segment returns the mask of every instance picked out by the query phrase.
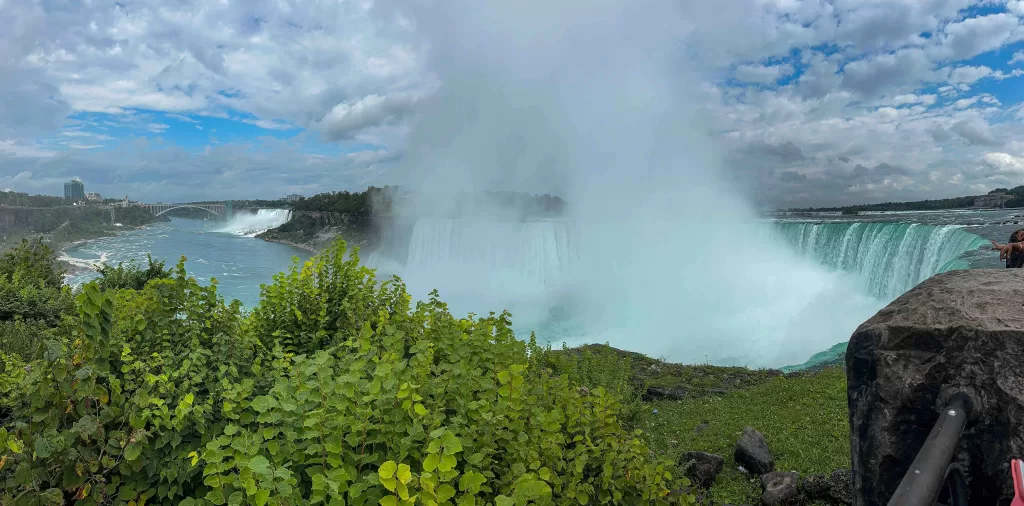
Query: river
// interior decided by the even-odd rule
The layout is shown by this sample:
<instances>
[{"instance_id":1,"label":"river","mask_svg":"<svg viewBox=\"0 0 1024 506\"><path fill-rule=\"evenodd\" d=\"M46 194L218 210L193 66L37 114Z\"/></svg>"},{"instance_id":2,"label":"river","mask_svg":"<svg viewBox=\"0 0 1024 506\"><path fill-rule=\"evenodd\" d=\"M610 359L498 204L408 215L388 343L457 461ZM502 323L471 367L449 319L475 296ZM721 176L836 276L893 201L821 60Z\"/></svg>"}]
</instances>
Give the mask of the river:
<instances>
[{"instance_id":1,"label":"river","mask_svg":"<svg viewBox=\"0 0 1024 506\"><path fill-rule=\"evenodd\" d=\"M854 216L779 216L737 233L751 249L735 257L753 264L696 265L692 258L703 258L703 264L719 264L711 254L688 256L687 250L699 252L702 242L698 236L668 243L666 248L618 249L601 234L566 222L501 223L430 218L419 220L397 254L363 256L372 267L404 277L414 297L423 298L436 287L456 315L511 309L517 333L523 338L535 330L540 342L565 343L600 342L678 361L774 367L803 362L809 356L847 338L854 327L896 297L932 275L952 269L1001 267L996 254L986 249L988 239L1005 242L1011 231L1024 226L1021 210L957 211L877 214ZM144 259L147 253L172 265L184 254L188 271L202 283L217 278L221 295L251 308L259 302L260 287L296 258L307 259L309 252L251 237L258 231L286 221L287 211L263 211L255 215L242 215L230 223L181 219L73 246L65 251L68 260L80 264ZM777 258L763 259L757 241L781 242L789 252ZM96 273L84 273L71 278L72 285L91 279Z\"/></svg>"},{"instance_id":2,"label":"river","mask_svg":"<svg viewBox=\"0 0 1024 506\"><path fill-rule=\"evenodd\" d=\"M183 255L187 258L186 267L189 273L202 283L207 283L214 277L218 282L218 291L227 300L238 299L245 307L252 308L259 302L261 284L270 283L275 273L285 270L294 258L305 260L311 256L310 252L286 245L268 242L252 237L255 233L279 224L287 219L287 214L264 213L264 217L243 214L228 223L213 221L174 218L168 223L158 223L112 237L98 239L74 245L64 250L64 259L77 265L86 266L102 261L112 264L133 259L144 263L148 252L156 260L165 261L168 267L174 266ZM76 285L96 277L95 271L86 271L69 278L69 284Z\"/></svg>"}]
</instances>

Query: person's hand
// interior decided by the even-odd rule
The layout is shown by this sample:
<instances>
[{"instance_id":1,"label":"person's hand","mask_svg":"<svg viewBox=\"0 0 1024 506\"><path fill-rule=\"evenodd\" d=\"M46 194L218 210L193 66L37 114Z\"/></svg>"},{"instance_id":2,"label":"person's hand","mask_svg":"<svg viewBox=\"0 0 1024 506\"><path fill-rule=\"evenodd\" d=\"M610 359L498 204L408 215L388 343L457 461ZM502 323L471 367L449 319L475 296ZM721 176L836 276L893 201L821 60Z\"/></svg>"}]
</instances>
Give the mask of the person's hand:
<instances>
[{"instance_id":1,"label":"person's hand","mask_svg":"<svg viewBox=\"0 0 1024 506\"><path fill-rule=\"evenodd\" d=\"M999 260L1007 260L1009 257L1012 250L1012 244L1001 245L995 241L991 241L992 245L993 245L992 250L1000 252Z\"/></svg>"}]
</instances>

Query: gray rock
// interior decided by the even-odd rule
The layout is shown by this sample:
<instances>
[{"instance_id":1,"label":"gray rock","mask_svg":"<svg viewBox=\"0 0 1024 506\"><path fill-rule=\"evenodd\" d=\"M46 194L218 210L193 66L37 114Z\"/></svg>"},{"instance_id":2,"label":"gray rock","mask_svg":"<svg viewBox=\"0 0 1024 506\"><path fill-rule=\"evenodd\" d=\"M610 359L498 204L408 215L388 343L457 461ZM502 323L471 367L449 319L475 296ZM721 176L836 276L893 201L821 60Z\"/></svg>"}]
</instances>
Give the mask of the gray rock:
<instances>
[{"instance_id":1,"label":"gray rock","mask_svg":"<svg viewBox=\"0 0 1024 506\"><path fill-rule=\"evenodd\" d=\"M858 328L850 340L846 360L850 417L854 505L886 505L924 442L947 399L958 390L971 395L975 409L963 433L954 462L964 470L969 484L970 504L1004 504L1013 493L1006 465L1012 457L1024 455L1024 431L1019 429L1024 413L1024 269L959 270L934 276L896 300Z\"/></svg>"},{"instance_id":2,"label":"gray rock","mask_svg":"<svg viewBox=\"0 0 1024 506\"><path fill-rule=\"evenodd\" d=\"M746 427L741 438L737 442L734 453L734 459L746 469L755 474L761 475L770 472L774 469L774 459L764 438L758 431L750 427Z\"/></svg>"},{"instance_id":3,"label":"gray rock","mask_svg":"<svg viewBox=\"0 0 1024 506\"><path fill-rule=\"evenodd\" d=\"M724 462L724 458L718 455L702 452L696 452L692 451L684 453L680 459L680 465L684 467L686 476L698 487L706 489L712 486L717 476L722 469Z\"/></svg>"},{"instance_id":4,"label":"gray rock","mask_svg":"<svg viewBox=\"0 0 1024 506\"><path fill-rule=\"evenodd\" d=\"M646 391L645 400L681 400L687 398L688 392L685 388L679 387L648 387Z\"/></svg>"},{"instance_id":5,"label":"gray rock","mask_svg":"<svg viewBox=\"0 0 1024 506\"><path fill-rule=\"evenodd\" d=\"M798 486L799 480L799 475L794 472L771 472L761 476L761 482L764 489L761 499L762 505L767 506L772 506L791 505L798 504L800 500L800 494Z\"/></svg>"},{"instance_id":6,"label":"gray rock","mask_svg":"<svg viewBox=\"0 0 1024 506\"><path fill-rule=\"evenodd\" d=\"M852 493L851 484L852 476L850 470L835 470L829 475L812 475L804 478L801 484L801 490L805 498L812 501L825 501L832 504L852 504Z\"/></svg>"}]
</instances>

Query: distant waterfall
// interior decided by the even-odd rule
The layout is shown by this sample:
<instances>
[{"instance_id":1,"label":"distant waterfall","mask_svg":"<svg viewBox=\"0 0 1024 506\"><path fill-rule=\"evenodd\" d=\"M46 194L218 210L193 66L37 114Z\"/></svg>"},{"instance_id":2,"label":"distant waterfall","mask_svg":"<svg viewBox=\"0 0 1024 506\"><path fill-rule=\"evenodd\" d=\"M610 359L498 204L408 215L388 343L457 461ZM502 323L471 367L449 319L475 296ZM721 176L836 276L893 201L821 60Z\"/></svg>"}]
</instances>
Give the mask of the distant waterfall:
<instances>
[{"instance_id":1,"label":"distant waterfall","mask_svg":"<svg viewBox=\"0 0 1024 506\"><path fill-rule=\"evenodd\" d=\"M959 255L989 243L985 239L953 226L939 226L904 223L847 222L843 223L777 223L773 234L784 240L801 253L829 268L855 273L870 294L888 300L897 297L932 275L967 266L957 261Z\"/></svg>"},{"instance_id":2,"label":"distant waterfall","mask_svg":"<svg viewBox=\"0 0 1024 506\"><path fill-rule=\"evenodd\" d=\"M514 277L518 282L546 286L556 280L565 267L579 257L575 235L568 223L559 221L521 222L501 222L478 220L458 220L442 218L424 218L416 221L409 244L406 266L436 270L450 269L483 272L502 270L506 275L506 279Z\"/></svg>"},{"instance_id":3,"label":"distant waterfall","mask_svg":"<svg viewBox=\"0 0 1024 506\"><path fill-rule=\"evenodd\" d=\"M260 209L255 213L244 211L236 212L232 219L216 231L251 237L269 229L277 227L287 222L291 216L291 211L286 209Z\"/></svg>"}]
</instances>

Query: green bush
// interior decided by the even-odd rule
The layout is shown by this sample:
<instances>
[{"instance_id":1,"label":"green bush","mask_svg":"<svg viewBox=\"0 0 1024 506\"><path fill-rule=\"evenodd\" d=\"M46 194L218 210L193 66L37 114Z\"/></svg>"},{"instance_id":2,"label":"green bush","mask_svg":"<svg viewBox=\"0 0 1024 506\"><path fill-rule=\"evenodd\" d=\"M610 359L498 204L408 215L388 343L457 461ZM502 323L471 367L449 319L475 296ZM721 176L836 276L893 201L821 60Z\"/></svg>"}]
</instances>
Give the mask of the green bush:
<instances>
[{"instance_id":1,"label":"green bush","mask_svg":"<svg viewBox=\"0 0 1024 506\"><path fill-rule=\"evenodd\" d=\"M144 269L137 264L135 259L131 259L127 265L120 261L115 267L103 263L97 270L100 275L98 282L100 289L105 290L127 289L136 290L142 290L149 281L155 279L163 279L171 277L171 271L165 268L165 262L154 262L151 256L147 254L147 267Z\"/></svg>"},{"instance_id":2,"label":"green bush","mask_svg":"<svg viewBox=\"0 0 1024 506\"><path fill-rule=\"evenodd\" d=\"M581 389L568 374L553 373L546 363L547 350L514 338L508 313L456 319L436 296L415 305L398 278L379 284L340 241L327 252L279 276L263 290L262 304L249 316L236 303L225 305L213 285L202 286L186 275L182 261L169 278L151 281L140 290L100 290L96 283L87 284L75 302L78 316L63 338L48 340L41 360L27 368L10 419L0 431L0 504L129 504L193 505L404 504L663 504L692 501L692 496L670 492L688 484L669 475L671 464L652 455L639 434L625 430L620 422L621 400L603 388Z\"/></svg>"}]
</instances>

